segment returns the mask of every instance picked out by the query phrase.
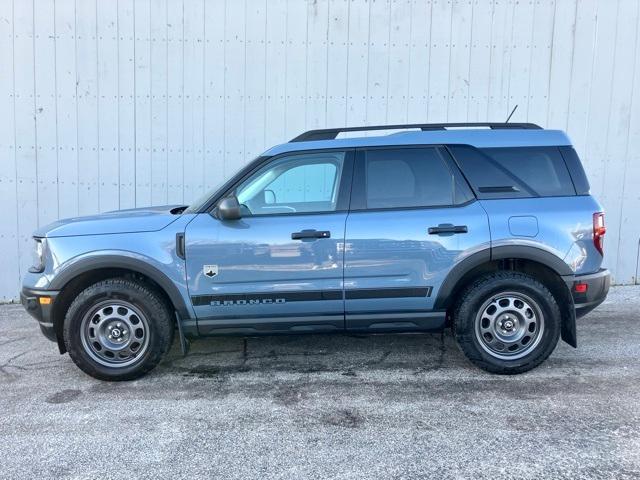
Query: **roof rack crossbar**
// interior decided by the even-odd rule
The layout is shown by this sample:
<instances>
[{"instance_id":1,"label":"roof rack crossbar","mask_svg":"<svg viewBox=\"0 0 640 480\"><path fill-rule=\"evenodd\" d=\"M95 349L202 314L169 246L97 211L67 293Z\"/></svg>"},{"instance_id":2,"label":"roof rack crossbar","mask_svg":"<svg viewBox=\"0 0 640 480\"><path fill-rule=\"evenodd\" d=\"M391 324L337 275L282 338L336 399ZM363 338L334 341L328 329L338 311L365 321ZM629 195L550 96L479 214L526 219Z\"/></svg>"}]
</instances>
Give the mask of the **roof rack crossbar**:
<instances>
[{"instance_id":1,"label":"roof rack crossbar","mask_svg":"<svg viewBox=\"0 0 640 480\"><path fill-rule=\"evenodd\" d=\"M483 127L493 129L541 129L541 127L532 123L449 123L415 124L383 125L336 128L310 130L290 140L290 142L297 142L335 139L339 134L344 132L365 131L384 130L407 129L421 129L422 131L437 130L444 130L448 128Z\"/></svg>"}]
</instances>

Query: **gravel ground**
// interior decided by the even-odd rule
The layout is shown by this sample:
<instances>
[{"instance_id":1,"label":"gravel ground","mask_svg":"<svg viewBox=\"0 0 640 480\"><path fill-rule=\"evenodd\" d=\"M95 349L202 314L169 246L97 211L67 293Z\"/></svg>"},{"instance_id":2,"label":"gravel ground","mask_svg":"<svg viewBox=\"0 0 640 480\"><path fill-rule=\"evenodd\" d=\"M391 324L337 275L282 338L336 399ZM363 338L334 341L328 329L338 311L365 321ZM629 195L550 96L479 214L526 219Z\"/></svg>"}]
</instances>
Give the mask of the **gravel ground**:
<instances>
[{"instance_id":1,"label":"gravel ground","mask_svg":"<svg viewBox=\"0 0 640 480\"><path fill-rule=\"evenodd\" d=\"M549 360L533 372L513 377L494 376L477 370L466 361L449 335L314 336L210 339L196 341L189 356L183 359L177 346L156 370L139 381L115 384L101 382L86 376L41 335L35 322L17 305L0 305L0 478L176 478L180 477L241 478L489 478L640 478L640 287L614 287L606 303L578 322L580 348L576 350L561 343Z\"/></svg>"}]
</instances>

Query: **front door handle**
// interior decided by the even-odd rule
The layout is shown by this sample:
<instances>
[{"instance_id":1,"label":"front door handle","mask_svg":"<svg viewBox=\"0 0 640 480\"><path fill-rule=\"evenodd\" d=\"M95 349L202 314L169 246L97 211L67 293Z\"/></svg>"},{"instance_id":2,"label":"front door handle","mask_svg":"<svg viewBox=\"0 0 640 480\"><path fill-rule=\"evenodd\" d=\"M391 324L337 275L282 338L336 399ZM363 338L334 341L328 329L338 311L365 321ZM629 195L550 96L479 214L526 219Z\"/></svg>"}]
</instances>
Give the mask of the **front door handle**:
<instances>
[{"instance_id":1,"label":"front door handle","mask_svg":"<svg viewBox=\"0 0 640 480\"><path fill-rule=\"evenodd\" d=\"M437 226L428 228L428 233L431 234L441 235L442 234L450 234L467 233L469 228L465 225L441 224Z\"/></svg>"},{"instance_id":2,"label":"front door handle","mask_svg":"<svg viewBox=\"0 0 640 480\"><path fill-rule=\"evenodd\" d=\"M291 239L294 240L317 239L328 238L332 237L330 231L319 231L311 229L312 230L303 230L299 232L295 232L291 234Z\"/></svg>"}]
</instances>

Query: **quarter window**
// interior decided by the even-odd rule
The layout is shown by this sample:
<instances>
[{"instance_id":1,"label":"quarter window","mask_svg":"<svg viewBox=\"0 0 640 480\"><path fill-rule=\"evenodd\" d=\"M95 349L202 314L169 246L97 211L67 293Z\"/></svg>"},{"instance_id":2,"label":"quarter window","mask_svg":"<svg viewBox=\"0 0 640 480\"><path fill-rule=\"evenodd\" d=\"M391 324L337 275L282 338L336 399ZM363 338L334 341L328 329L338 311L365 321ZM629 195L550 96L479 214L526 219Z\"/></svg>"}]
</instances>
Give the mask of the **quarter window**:
<instances>
[{"instance_id":1,"label":"quarter window","mask_svg":"<svg viewBox=\"0 0 640 480\"><path fill-rule=\"evenodd\" d=\"M477 149L469 146L451 146L450 148L463 171L479 198L487 199L492 198L543 197L575 195L575 189L565 163L557 147L509 147Z\"/></svg>"}]
</instances>

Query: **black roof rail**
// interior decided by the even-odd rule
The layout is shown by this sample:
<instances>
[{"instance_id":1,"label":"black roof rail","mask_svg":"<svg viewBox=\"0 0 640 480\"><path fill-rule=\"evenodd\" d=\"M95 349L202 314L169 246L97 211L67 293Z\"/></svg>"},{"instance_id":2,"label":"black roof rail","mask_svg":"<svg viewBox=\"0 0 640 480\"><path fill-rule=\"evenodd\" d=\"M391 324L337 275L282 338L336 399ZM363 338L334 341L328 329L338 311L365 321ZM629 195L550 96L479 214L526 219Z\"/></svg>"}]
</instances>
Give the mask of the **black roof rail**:
<instances>
[{"instance_id":1,"label":"black roof rail","mask_svg":"<svg viewBox=\"0 0 640 480\"><path fill-rule=\"evenodd\" d=\"M383 125L322 129L310 130L290 140L290 142L295 142L336 139L337 135L343 132L364 131L383 130L406 129L421 129L422 131L437 130L444 130L451 127L456 128L472 127L470 128L483 127L494 129L541 129L541 127L532 123L490 123L449 123L415 124Z\"/></svg>"}]
</instances>

